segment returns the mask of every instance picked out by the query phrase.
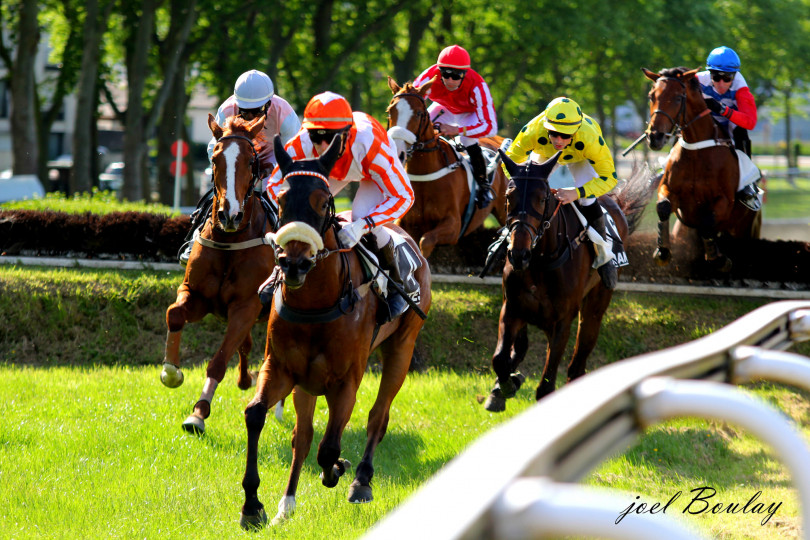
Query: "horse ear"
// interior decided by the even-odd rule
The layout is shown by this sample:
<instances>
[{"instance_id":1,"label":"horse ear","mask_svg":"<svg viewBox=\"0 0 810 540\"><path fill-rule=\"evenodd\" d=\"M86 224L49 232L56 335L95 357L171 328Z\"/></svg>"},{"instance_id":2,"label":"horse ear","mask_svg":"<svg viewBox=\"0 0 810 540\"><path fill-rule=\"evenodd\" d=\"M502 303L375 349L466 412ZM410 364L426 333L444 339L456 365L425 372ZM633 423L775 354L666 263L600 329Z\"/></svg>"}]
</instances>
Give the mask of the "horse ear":
<instances>
[{"instance_id":1,"label":"horse ear","mask_svg":"<svg viewBox=\"0 0 810 540\"><path fill-rule=\"evenodd\" d=\"M417 89L420 95L424 98L424 97L428 91L432 86L438 79L438 76L434 76L434 77L425 83Z\"/></svg>"},{"instance_id":2,"label":"horse ear","mask_svg":"<svg viewBox=\"0 0 810 540\"><path fill-rule=\"evenodd\" d=\"M340 156L344 140L347 135L345 130L334 137L328 148L318 160L320 164L324 169L328 175L334 165Z\"/></svg>"},{"instance_id":3,"label":"horse ear","mask_svg":"<svg viewBox=\"0 0 810 540\"><path fill-rule=\"evenodd\" d=\"M208 124L211 131L215 139L218 140L222 137L223 131L221 127L217 123L213 115L209 113L208 118Z\"/></svg>"},{"instance_id":4,"label":"horse ear","mask_svg":"<svg viewBox=\"0 0 810 540\"><path fill-rule=\"evenodd\" d=\"M264 128L266 119L266 111L264 114L250 122L247 127L249 132L251 133L251 138L255 138L258 133Z\"/></svg>"},{"instance_id":5,"label":"horse ear","mask_svg":"<svg viewBox=\"0 0 810 540\"><path fill-rule=\"evenodd\" d=\"M538 165L536 170L539 177L547 179L551 173L559 158L563 151L559 151L543 163Z\"/></svg>"},{"instance_id":6,"label":"horse ear","mask_svg":"<svg viewBox=\"0 0 810 540\"><path fill-rule=\"evenodd\" d=\"M397 94L401 89L401 88L389 75L388 77L388 85L391 90L393 94Z\"/></svg>"},{"instance_id":7,"label":"horse ear","mask_svg":"<svg viewBox=\"0 0 810 540\"><path fill-rule=\"evenodd\" d=\"M647 78L654 82L657 81L660 76L659 74L653 72L646 68L641 68L643 72Z\"/></svg>"},{"instance_id":8,"label":"horse ear","mask_svg":"<svg viewBox=\"0 0 810 540\"><path fill-rule=\"evenodd\" d=\"M691 79L696 75L700 68L695 68L695 69L684 72L681 77L686 81L690 80Z\"/></svg>"},{"instance_id":9,"label":"horse ear","mask_svg":"<svg viewBox=\"0 0 810 540\"><path fill-rule=\"evenodd\" d=\"M293 163L292 159L286 151L283 144L282 144L280 135L276 134L274 137L274 154L282 174L284 177L290 169Z\"/></svg>"},{"instance_id":10,"label":"horse ear","mask_svg":"<svg viewBox=\"0 0 810 540\"><path fill-rule=\"evenodd\" d=\"M506 154L503 150L499 148L498 151L510 177L513 177L520 174L522 167L516 163L510 158Z\"/></svg>"}]
</instances>

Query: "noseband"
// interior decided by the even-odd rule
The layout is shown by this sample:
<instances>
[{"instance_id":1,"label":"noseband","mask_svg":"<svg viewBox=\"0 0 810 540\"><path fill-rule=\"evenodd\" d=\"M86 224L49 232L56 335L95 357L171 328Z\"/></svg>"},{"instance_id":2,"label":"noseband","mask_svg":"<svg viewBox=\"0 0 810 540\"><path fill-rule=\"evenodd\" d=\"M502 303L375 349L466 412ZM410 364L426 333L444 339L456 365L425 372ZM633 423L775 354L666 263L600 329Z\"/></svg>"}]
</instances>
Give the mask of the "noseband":
<instances>
[{"instance_id":1,"label":"noseband","mask_svg":"<svg viewBox=\"0 0 810 540\"><path fill-rule=\"evenodd\" d=\"M661 114L671 121L672 127L669 132L665 134L667 138L675 136L681 136L683 132L697 120L705 116L710 113L709 109L703 111L687 122L685 120L687 96L686 84L680 78L660 76L657 80L656 85L658 81L675 81L681 85L682 91L677 97L680 102L679 109L674 118L665 111L661 109L656 109L652 114L649 123L647 133L651 132L654 116L657 114ZM682 122L686 124L681 126ZM680 119L680 122L675 119Z\"/></svg>"},{"instance_id":2,"label":"noseband","mask_svg":"<svg viewBox=\"0 0 810 540\"><path fill-rule=\"evenodd\" d=\"M507 213L507 221L513 219L508 228L510 235L514 233L521 226L527 228L531 237L531 249L533 250L538 242L543 236L550 226L552 221L558 212L562 205L559 201L556 207L549 217L546 218L548 211L551 194L551 190L549 186L544 202L544 211L542 215L532 207L527 208L528 190L522 190L521 203L521 208L514 212ZM526 220L529 215L536 218L542 222L539 230ZM517 188L517 182L521 180L528 185L529 178L520 178L514 179Z\"/></svg>"}]
</instances>

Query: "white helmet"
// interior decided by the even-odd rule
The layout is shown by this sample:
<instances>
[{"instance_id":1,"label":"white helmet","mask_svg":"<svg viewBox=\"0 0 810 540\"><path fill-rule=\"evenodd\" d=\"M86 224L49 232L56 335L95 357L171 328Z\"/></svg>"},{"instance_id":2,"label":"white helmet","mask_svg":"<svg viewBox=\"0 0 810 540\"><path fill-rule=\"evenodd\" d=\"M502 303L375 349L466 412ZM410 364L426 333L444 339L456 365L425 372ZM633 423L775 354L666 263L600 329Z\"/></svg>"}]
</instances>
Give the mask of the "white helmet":
<instances>
[{"instance_id":1,"label":"white helmet","mask_svg":"<svg viewBox=\"0 0 810 540\"><path fill-rule=\"evenodd\" d=\"M254 69L244 73L237 79L234 89L234 94L236 101L238 107L244 109L255 109L261 107L271 99L274 93L274 86L269 76L262 72Z\"/></svg>"}]
</instances>

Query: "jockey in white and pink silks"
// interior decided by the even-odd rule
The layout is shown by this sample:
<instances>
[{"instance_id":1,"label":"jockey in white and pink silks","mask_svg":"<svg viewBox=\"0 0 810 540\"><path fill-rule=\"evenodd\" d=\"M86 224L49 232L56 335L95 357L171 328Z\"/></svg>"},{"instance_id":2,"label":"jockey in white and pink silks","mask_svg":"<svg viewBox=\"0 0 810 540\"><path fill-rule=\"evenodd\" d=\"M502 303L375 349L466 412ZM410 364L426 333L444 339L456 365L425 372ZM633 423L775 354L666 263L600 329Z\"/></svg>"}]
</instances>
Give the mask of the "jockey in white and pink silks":
<instances>
[{"instance_id":1,"label":"jockey in white and pink silks","mask_svg":"<svg viewBox=\"0 0 810 540\"><path fill-rule=\"evenodd\" d=\"M398 256L392 237L383 225L402 217L412 206L414 198L410 182L402 164L398 159L396 146L382 125L374 118L364 112L353 112L346 98L332 92L324 92L313 97L306 106L301 130L285 146L293 161L321 156L337 136L336 144L342 144L340 156L330 172L329 179L330 192L335 196L350 182L360 182L352 204L351 221L339 231L338 238L344 247L352 248L365 233L373 233L382 264L390 271L390 277L405 288L406 293L414 293L399 272ZM272 199L277 200L284 183L280 169L275 167L266 188ZM399 295L389 295L389 300L407 305Z\"/></svg>"},{"instance_id":2,"label":"jockey in white and pink silks","mask_svg":"<svg viewBox=\"0 0 810 540\"><path fill-rule=\"evenodd\" d=\"M452 45L442 50L436 63L417 77L413 84L418 87L435 78L440 78L441 84L433 84L426 95L433 102L428 109L431 121L438 124L440 134L450 138L458 136L462 145L466 148L477 186L476 203L479 208L484 208L492 202L493 195L486 173L486 165L479 143L480 138L493 136L497 133L498 127L489 87L480 74L470 68L470 57L467 51L458 45Z\"/></svg>"}]
</instances>

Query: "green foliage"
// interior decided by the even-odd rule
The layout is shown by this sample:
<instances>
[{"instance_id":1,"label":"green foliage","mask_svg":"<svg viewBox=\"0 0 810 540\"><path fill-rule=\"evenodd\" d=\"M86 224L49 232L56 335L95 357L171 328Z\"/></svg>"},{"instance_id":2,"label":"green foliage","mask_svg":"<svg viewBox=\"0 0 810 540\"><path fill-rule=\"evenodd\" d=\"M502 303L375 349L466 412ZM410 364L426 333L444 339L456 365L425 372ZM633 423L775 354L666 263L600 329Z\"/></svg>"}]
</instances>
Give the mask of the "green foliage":
<instances>
[{"instance_id":1,"label":"green foliage","mask_svg":"<svg viewBox=\"0 0 810 540\"><path fill-rule=\"evenodd\" d=\"M47 210L79 214L87 212L98 214L105 214L113 212L148 212L172 215L179 215L179 212L165 205L149 204L142 201L137 202L119 201L115 193L107 191L100 191L96 187L91 192L77 193L70 197L61 192L54 192L46 193L45 197L2 203L0 208L12 210Z\"/></svg>"}]
</instances>

